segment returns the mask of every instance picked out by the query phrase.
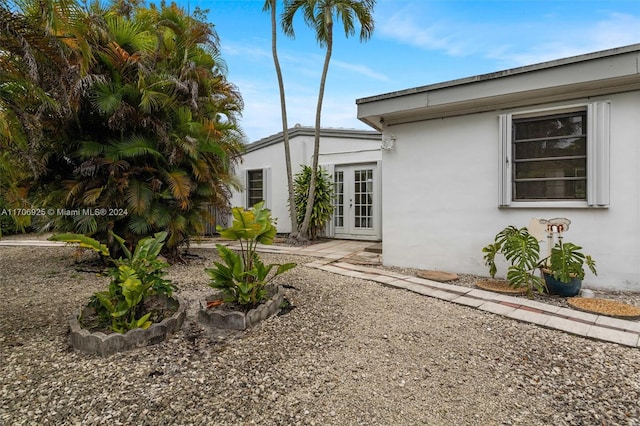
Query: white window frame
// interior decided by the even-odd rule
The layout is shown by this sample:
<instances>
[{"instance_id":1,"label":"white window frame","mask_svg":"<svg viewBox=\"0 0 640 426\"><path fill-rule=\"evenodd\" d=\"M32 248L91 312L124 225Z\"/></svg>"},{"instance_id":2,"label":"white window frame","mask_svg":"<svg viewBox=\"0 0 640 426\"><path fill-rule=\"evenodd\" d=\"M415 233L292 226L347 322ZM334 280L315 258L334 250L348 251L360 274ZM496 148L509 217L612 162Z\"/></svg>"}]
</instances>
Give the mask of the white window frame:
<instances>
[{"instance_id":1,"label":"white window frame","mask_svg":"<svg viewBox=\"0 0 640 426\"><path fill-rule=\"evenodd\" d=\"M509 113L499 115L499 156L500 163L499 206L513 208L607 208L610 203L610 101L599 101L587 103ZM513 201L512 125L513 120L519 118L533 117L557 114L581 110L586 111L587 117L587 195L586 200L549 200Z\"/></svg>"},{"instance_id":2,"label":"white window frame","mask_svg":"<svg viewBox=\"0 0 640 426\"><path fill-rule=\"evenodd\" d=\"M254 206L251 206L249 200L249 181L249 175L251 172L262 171L262 192L263 190L262 196L265 203L265 208L270 208L269 185L270 185L271 169L269 168L253 168L245 170L244 174L245 184L245 191L244 202L246 210Z\"/></svg>"}]
</instances>

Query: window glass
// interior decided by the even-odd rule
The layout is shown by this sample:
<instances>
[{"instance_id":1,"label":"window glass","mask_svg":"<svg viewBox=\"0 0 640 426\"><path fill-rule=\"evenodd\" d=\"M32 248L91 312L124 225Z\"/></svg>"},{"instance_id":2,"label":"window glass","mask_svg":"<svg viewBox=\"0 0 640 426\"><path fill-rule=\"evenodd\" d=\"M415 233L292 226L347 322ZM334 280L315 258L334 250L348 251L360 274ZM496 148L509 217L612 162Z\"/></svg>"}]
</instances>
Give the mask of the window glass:
<instances>
[{"instance_id":1,"label":"window glass","mask_svg":"<svg viewBox=\"0 0 640 426\"><path fill-rule=\"evenodd\" d=\"M247 194L248 194L247 203L247 207L250 208L259 202L264 200L263 175L263 170L252 170L248 171Z\"/></svg>"},{"instance_id":2,"label":"window glass","mask_svg":"<svg viewBox=\"0 0 640 426\"><path fill-rule=\"evenodd\" d=\"M513 150L513 200L586 200L587 160L586 110L571 113L514 119L512 132Z\"/></svg>"}]
</instances>

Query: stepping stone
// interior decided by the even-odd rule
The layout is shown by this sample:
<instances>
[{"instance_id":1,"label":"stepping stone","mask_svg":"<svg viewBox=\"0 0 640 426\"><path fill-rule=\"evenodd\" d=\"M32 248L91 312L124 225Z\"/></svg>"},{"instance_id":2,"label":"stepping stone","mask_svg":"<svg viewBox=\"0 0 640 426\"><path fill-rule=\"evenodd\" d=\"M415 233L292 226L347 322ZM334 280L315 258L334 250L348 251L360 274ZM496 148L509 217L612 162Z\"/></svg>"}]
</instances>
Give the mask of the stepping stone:
<instances>
[{"instance_id":1,"label":"stepping stone","mask_svg":"<svg viewBox=\"0 0 640 426\"><path fill-rule=\"evenodd\" d=\"M441 282L447 282L456 280L459 278L457 274L443 271L427 270L417 271L417 276L421 278Z\"/></svg>"}]
</instances>

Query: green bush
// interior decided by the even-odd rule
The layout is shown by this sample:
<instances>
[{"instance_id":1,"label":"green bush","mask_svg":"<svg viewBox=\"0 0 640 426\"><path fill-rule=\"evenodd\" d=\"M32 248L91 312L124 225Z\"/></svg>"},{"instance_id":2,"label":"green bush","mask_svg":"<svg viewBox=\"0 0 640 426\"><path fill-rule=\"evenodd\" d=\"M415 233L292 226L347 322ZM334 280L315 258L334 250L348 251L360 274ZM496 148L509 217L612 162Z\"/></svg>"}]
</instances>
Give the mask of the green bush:
<instances>
[{"instance_id":1,"label":"green bush","mask_svg":"<svg viewBox=\"0 0 640 426\"><path fill-rule=\"evenodd\" d=\"M237 207L232 210L233 222L231 227L224 229L218 226L217 230L223 238L240 242L241 250L239 254L220 244L216 245L219 254L224 263L214 262L215 268L205 269L211 279L210 286L223 291L225 302L238 304L243 309L248 310L263 302L268 296L266 288L267 284L277 276L297 266L293 263L264 265L256 252L257 243L271 245L276 234L276 230L269 210L264 208L264 202L259 202L250 211ZM275 267L275 273L271 273Z\"/></svg>"},{"instance_id":2,"label":"green bush","mask_svg":"<svg viewBox=\"0 0 640 426\"><path fill-rule=\"evenodd\" d=\"M133 254L126 248L123 238L113 235L115 239L119 242L126 258L112 259L107 246L89 237L79 234L61 234L50 237L49 240L78 244L82 247L91 249L103 256L108 258L112 264L108 271L111 281L107 290L95 293L90 304L95 309L98 316L104 323L109 324L112 331L122 333L135 328L148 328L153 323L149 320L151 313L142 312L143 302L146 297L156 294L171 296L175 287L170 281L163 278L169 263L157 258L167 237L167 232L161 232L152 237L148 237L139 241Z\"/></svg>"},{"instance_id":3,"label":"green bush","mask_svg":"<svg viewBox=\"0 0 640 426\"><path fill-rule=\"evenodd\" d=\"M308 236L311 240L316 239L332 216L334 211L334 192L332 183L329 174L321 168L318 168L314 202L311 218L308 230ZM297 216L299 227L303 222L306 210L310 184L311 180L311 167L302 164L302 170L294 177L294 199L296 204Z\"/></svg>"},{"instance_id":4,"label":"green bush","mask_svg":"<svg viewBox=\"0 0 640 426\"><path fill-rule=\"evenodd\" d=\"M533 274L540 266L540 248L537 239L528 232L527 228L517 228L513 226L508 226L501 231L495 236L494 243L488 245L482 249L484 256L485 264L489 269L490 277L495 277L497 270L495 259L498 254L502 254L509 263L507 274L507 279L510 285L515 288L526 288L531 295L533 288L542 294L545 290L544 279Z\"/></svg>"}]
</instances>

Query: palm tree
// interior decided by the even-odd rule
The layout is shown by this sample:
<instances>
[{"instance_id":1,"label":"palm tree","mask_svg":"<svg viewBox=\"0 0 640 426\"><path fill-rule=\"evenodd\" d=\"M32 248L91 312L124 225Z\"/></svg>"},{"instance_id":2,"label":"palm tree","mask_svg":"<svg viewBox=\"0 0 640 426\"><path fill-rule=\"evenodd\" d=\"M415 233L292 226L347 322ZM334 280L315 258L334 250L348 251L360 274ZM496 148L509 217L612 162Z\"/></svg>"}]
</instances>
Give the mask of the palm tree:
<instances>
[{"instance_id":1,"label":"palm tree","mask_svg":"<svg viewBox=\"0 0 640 426\"><path fill-rule=\"evenodd\" d=\"M83 46L74 33L79 24L78 9L73 2L62 0L24 1L15 3L5 0L0 0L0 110L6 123L11 126L12 142L4 138L5 150L20 149L20 156L35 177L44 171L41 153L46 152L51 133L60 130L56 123L68 119L73 113L74 90L83 69L78 49Z\"/></svg>"},{"instance_id":2,"label":"palm tree","mask_svg":"<svg viewBox=\"0 0 640 426\"><path fill-rule=\"evenodd\" d=\"M229 188L234 185L233 167L242 149L242 132L236 121L242 108L242 100L235 86L226 79L224 62L220 59L218 39L212 25L202 21L204 15L198 9L191 17L175 4L145 8L136 0L120 0L106 8L94 1L84 9L74 0L0 0L0 194L0 204L22 207L30 184L33 206L83 212L75 215L54 215L42 227L50 226L59 231L83 232L107 242L110 230L126 238L130 247L149 233L168 230L167 255L175 257L178 247L203 229L207 214L206 203L228 208ZM120 215L96 215L95 210L126 212Z\"/></svg>"},{"instance_id":3,"label":"palm tree","mask_svg":"<svg viewBox=\"0 0 640 426\"><path fill-rule=\"evenodd\" d=\"M355 34L355 20L359 21L360 27L359 37L361 42L369 39L374 31L373 9L375 5L375 0L286 0L284 12L282 16L282 24L284 33L294 38L293 20L298 11L302 11L305 23L316 31L316 39L321 47L326 47L326 51L321 78L315 118L314 152L312 163L312 172L307 204L304 220L299 229L299 239L307 239L310 222L313 209L317 179L322 107L326 78L333 47L333 34L334 14L343 25L346 37Z\"/></svg>"},{"instance_id":4,"label":"palm tree","mask_svg":"<svg viewBox=\"0 0 640 426\"><path fill-rule=\"evenodd\" d=\"M293 182L293 178L288 130L287 116L285 94L283 79L280 65L277 53L277 34L276 11L276 0L266 0L262 11L270 11L271 18L272 40L272 53L278 81L280 97L282 126L283 136L283 142L285 153L285 160L287 177L289 208L290 212L291 230L290 239L297 238L298 232L297 212Z\"/></svg>"},{"instance_id":5,"label":"palm tree","mask_svg":"<svg viewBox=\"0 0 640 426\"><path fill-rule=\"evenodd\" d=\"M90 234L118 250L109 230L123 237L132 248L139 239L162 230L168 231L165 255L174 260L179 258L178 248L189 241L190 235L201 234L208 215L207 204L227 208L234 163L241 151L242 134L236 118L242 108L242 100L236 88L226 79L213 26L189 16L175 4L163 5L159 8L134 7L128 17L119 13L117 5L105 10L93 5L87 20L93 24L85 36L95 53L90 66L90 88L80 101L77 123L71 123L65 129L68 141L49 157L48 172L40 182L46 190L41 205L86 212L76 216L53 217L54 229ZM97 209L127 213L106 216L93 213Z\"/></svg>"},{"instance_id":6,"label":"palm tree","mask_svg":"<svg viewBox=\"0 0 640 426\"><path fill-rule=\"evenodd\" d=\"M79 7L74 1L60 0L24 1L16 2L0 0L0 205L9 208L31 208L28 195L33 179L45 174L47 158L57 141L64 139L63 128L65 123L75 117L75 108L79 93L78 84L82 77L90 54L86 51L87 45L77 34L83 24ZM31 216L11 216L19 230L31 224Z\"/></svg>"}]
</instances>

